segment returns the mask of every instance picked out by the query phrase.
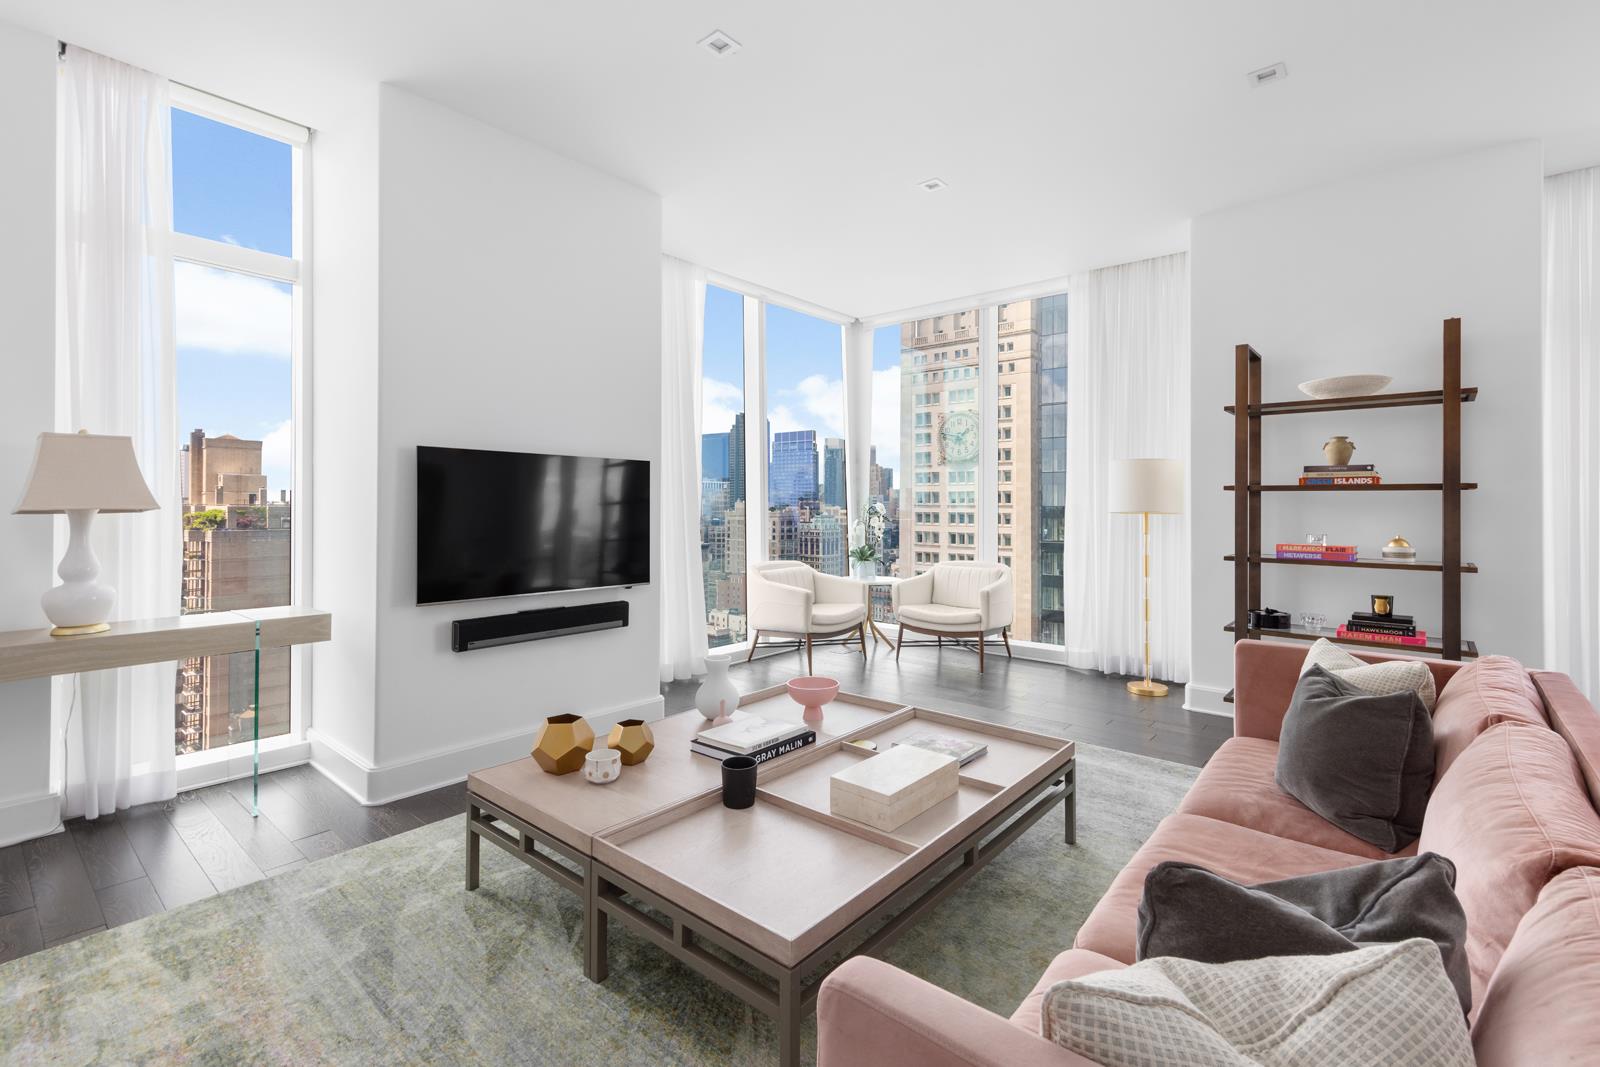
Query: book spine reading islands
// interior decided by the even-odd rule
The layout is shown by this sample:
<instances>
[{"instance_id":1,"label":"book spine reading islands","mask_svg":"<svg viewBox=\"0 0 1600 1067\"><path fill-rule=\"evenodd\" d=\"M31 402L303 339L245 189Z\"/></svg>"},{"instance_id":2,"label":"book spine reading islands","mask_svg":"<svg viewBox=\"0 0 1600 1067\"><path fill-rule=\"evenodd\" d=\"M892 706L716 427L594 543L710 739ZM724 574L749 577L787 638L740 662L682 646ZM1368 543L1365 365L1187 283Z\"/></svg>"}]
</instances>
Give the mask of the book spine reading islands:
<instances>
[{"instance_id":1,"label":"book spine reading islands","mask_svg":"<svg viewBox=\"0 0 1600 1067\"><path fill-rule=\"evenodd\" d=\"M815 742L817 736L813 730L741 755L747 755L758 764L790 753ZM691 751L720 761L742 753L734 753L700 741L690 741Z\"/></svg>"},{"instance_id":2,"label":"book spine reading islands","mask_svg":"<svg viewBox=\"0 0 1600 1067\"><path fill-rule=\"evenodd\" d=\"M1424 647L1427 642L1426 632L1420 630L1413 636L1404 636L1392 634L1381 634L1368 632L1352 631L1341 625L1336 631L1336 636L1342 638L1351 638L1366 641L1410 647Z\"/></svg>"},{"instance_id":3,"label":"book spine reading islands","mask_svg":"<svg viewBox=\"0 0 1600 1067\"><path fill-rule=\"evenodd\" d=\"M1376 485L1381 484L1381 478L1376 475L1354 475L1350 476L1303 476L1298 479L1298 484L1304 486L1341 486Z\"/></svg>"}]
</instances>

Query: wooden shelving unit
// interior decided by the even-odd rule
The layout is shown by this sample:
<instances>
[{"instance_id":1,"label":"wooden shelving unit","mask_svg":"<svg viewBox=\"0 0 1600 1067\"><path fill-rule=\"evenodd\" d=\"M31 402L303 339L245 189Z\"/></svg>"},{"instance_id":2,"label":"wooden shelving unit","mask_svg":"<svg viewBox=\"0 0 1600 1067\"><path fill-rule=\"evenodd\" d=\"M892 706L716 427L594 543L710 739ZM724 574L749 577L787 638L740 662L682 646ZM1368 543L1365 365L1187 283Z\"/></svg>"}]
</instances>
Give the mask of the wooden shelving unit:
<instances>
[{"instance_id":1,"label":"wooden shelving unit","mask_svg":"<svg viewBox=\"0 0 1600 1067\"><path fill-rule=\"evenodd\" d=\"M1235 348L1236 400L1224 409L1234 420L1235 466L1233 483L1223 488L1234 495L1235 532L1234 551L1223 558L1234 564L1234 619L1223 628L1238 640L1272 638L1310 641L1322 638L1353 646L1435 655L1452 660L1478 656L1477 645L1461 636L1461 575L1478 572L1478 567L1461 559L1461 492L1477 489L1477 483L1461 481L1461 407L1477 398L1478 389L1460 385L1461 319L1453 318L1443 322L1441 389L1330 400L1303 400L1268 403L1262 397L1262 356L1247 344ZM1442 408L1441 479L1437 482L1344 486L1309 486L1262 483L1262 420L1265 416L1435 406ZM1261 604L1261 567L1265 565L1316 566L1433 572L1441 575L1441 632L1424 646L1400 646L1381 641L1334 637L1332 631L1300 629L1253 629L1248 626L1249 611ZM1262 553L1261 523L1264 493L1272 492L1427 492L1440 494L1442 559L1436 562L1404 562L1373 558L1344 561L1281 559Z\"/></svg>"}]
</instances>

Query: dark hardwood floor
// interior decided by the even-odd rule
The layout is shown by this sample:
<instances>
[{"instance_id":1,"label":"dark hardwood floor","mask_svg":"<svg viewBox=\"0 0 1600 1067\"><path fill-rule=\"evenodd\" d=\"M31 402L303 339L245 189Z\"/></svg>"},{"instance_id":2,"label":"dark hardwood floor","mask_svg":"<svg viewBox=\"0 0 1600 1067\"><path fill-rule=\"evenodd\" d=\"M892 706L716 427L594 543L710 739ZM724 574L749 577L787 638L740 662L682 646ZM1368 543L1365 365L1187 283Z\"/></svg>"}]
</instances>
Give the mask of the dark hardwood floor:
<instances>
[{"instance_id":1,"label":"dark hardwood floor","mask_svg":"<svg viewBox=\"0 0 1600 1067\"><path fill-rule=\"evenodd\" d=\"M260 818L251 818L248 780L187 791L171 801L134 808L95 821L70 820L66 832L0 849L0 963L286 871L333 854L464 812L464 782L380 806L363 807L309 766L275 771L261 779ZM991 654L980 677L974 652L958 648L907 647L898 665L889 647L875 644L865 665L860 652L824 645L815 651L817 673L837 678L847 691L929 706L1195 766L1201 765L1231 733L1230 719L1183 711L1181 686L1163 699L1139 699L1125 692L1122 679ZM732 670L735 683L746 692L780 683L805 671L801 654L767 653ZM668 713L692 708L696 682L662 686Z\"/></svg>"}]
</instances>

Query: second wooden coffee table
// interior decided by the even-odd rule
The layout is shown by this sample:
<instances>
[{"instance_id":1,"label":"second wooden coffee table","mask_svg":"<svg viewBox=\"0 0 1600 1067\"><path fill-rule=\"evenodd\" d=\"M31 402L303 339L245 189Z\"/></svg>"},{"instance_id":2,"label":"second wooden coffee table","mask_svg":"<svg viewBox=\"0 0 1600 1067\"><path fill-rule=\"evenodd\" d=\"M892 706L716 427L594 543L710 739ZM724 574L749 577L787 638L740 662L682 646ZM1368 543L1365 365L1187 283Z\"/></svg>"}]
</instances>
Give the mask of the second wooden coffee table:
<instances>
[{"instance_id":1,"label":"second wooden coffee table","mask_svg":"<svg viewBox=\"0 0 1600 1067\"><path fill-rule=\"evenodd\" d=\"M469 780L468 886L476 885L476 840L485 835L582 895L586 903L585 972L596 981L605 980L607 920L615 919L777 1021L783 1067L798 1064L800 1024L814 1008L817 982L845 957L881 949L978 871L1058 802L1066 804L1066 841L1075 841L1075 749L1070 741L917 707L901 707L842 694L828 709L818 743L759 769L756 805L737 811L723 807L717 782L694 790L694 779L719 773L716 761L688 754L682 715L654 724L658 751L612 786L592 787L571 776L528 782L495 767ZM889 834L829 813L830 775L874 754L845 742L869 738L884 750L897 740L928 733L982 742L989 750L961 770L959 792ZM705 767L665 771L659 784L607 800L605 812L579 813L570 806L587 795L619 788L674 748ZM782 688L751 695L742 705L765 715L781 714ZM558 827L566 836L561 850L583 873L536 853L531 843L548 844ZM485 824L506 817L514 830L538 834L525 845ZM605 827L577 825L608 817L631 805L641 809ZM535 806L555 796L561 815ZM539 797L515 797L523 786L534 787ZM724 952L749 965L750 971L727 962ZM573 780L574 792L549 788Z\"/></svg>"}]
</instances>

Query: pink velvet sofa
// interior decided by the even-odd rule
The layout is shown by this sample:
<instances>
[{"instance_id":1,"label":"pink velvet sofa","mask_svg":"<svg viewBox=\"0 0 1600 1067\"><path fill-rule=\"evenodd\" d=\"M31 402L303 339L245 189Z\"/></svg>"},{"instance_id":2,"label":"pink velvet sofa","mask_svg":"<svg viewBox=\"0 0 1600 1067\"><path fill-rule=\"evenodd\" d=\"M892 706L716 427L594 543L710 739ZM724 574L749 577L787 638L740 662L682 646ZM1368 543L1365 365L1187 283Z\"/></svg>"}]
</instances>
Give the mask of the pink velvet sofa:
<instances>
[{"instance_id":1,"label":"pink velvet sofa","mask_svg":"<svg viewBox=\"0 0 1600 1067\"><path fill-rule=\"evenodd\" d=\"M1457 865L1457 891L1469 920L1468 952L1473 984L1472 1036L1480 1067L1577 1063L1600 1052L1600 716L1565 675L1529 670L1503 656L1468 664L1430 662L1440 694L1434 717L1437 776L1419 842L1409 847L1447 855ZM1091 1062L1039 1037L1041 1000L1055 982L1135 962L1136 909L1146 872L1164 859L1197 862L1243 883L1259 882L1364 863L1384 854L1325 821L1276 788L1273 777L1280 729L1306 651L1302 647L1247 640L1236 645L1235 735L1214 754L1177 810L1163 821L1112 884L1079 931L1073 947L1057 956L1008 1020L874 958L852 958L824 981L818 995L819 1067L1087 1067Z\"/></svg>"}]
</instances>

